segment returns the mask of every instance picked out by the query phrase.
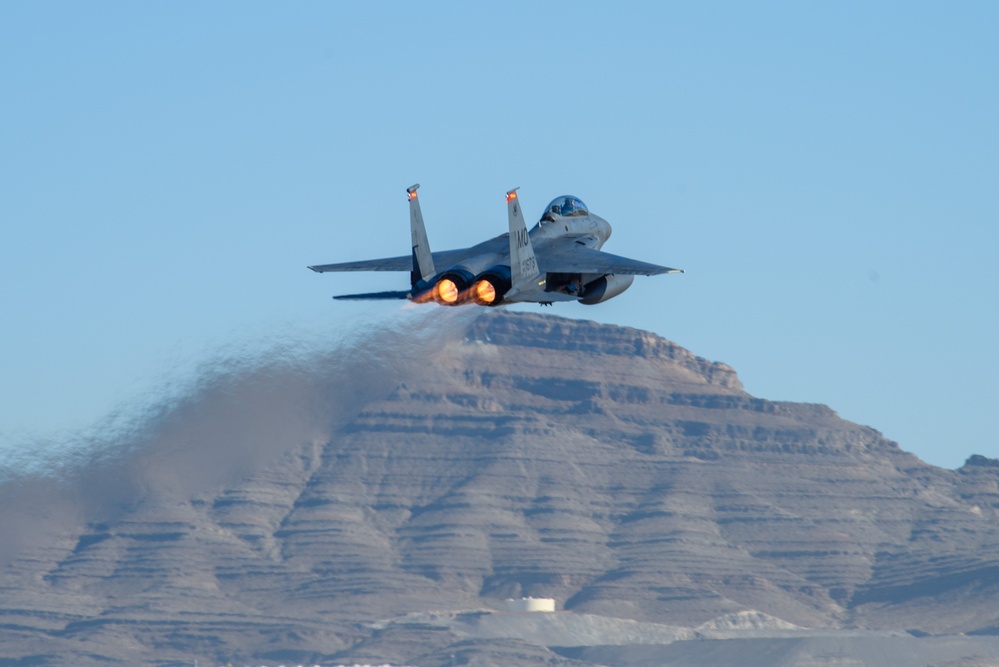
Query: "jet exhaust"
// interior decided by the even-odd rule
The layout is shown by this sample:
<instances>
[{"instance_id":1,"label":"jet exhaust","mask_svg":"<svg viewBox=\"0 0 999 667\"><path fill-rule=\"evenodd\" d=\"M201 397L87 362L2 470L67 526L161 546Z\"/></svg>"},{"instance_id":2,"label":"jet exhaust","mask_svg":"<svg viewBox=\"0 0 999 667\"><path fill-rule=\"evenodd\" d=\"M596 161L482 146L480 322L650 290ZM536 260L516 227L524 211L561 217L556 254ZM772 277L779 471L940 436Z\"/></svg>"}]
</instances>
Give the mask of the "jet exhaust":
<instances>
[{"instance_id":1,"label":"jet exhaust","mask_svg":"<svg viewBox=\"0 0 999 667\"><path fill-rule=\"evenodd\" d=\"M317 446L368 401L385 394L417 373L430 352L460 337L481 309L456 309L443 312L396 311L389 320L358 323L332 340L330 330L284 334L279 337L233 343L202 362L189 378L166 378L163 386L138 397L83 433L60 435L57 441L23 436L0 452L0 568L35 539L42 526L33 518L40 510L58 519L44 525L71 531L80 525L122 515L150 498L168 502L211 490L245 477L279 457L293 455L297 448Z\"/></svg>"},{"instance_id":2,"label":"jet exhaust","mask_svg":"<svg viewBox=\"0 0 999 667\"><path fill-rule=\"evenodd\" d=\"M510 267L497 265L477 276L471 290L471 297L476 304L482 306L497 306L503 304L505 295L511 288L512 284Z\"/></svg>"},{"instance_id":3,"label":"jet exhaust","mask_svg":"<svg viewBox=\"0 0 999 667\"><path fill-rule=\"evenodd\" d=\"M466 304L474 299L474 284L487 273L492 272L494 269L483 270L496 260L495 256L484 255L471 258L444 271L437 280L433 289L433 298L439 305L454 306Z\"/></svg>"},{"instance_id":4,"label":"jet exhaust","mask_svg":"<svg viewBox=\"0 0 999 667\"><path fill-rule=\"evenodd\" d=\"M435 286L434 295L435 301L442 305L459 305L462 290L458 286L454 279L446 277L439 280Z\"/></svg>"}]
</instances>

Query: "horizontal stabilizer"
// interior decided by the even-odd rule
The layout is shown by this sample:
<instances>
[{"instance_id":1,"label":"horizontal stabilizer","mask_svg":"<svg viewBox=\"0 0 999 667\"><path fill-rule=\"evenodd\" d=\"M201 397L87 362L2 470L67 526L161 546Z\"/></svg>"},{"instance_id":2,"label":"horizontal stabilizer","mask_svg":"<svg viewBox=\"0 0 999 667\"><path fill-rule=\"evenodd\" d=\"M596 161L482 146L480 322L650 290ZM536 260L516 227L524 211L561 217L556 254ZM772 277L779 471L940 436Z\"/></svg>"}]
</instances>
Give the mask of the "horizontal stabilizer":
<instances>
[{"instance_id":1,"label":"horizontal stabilizer","mask_svg":"<svg viewBox=\"0 0 999 667\"><path fill-rule=\"evenodd\" d=\"M404 300L410 298L410 291L386 291L384 292L368 293L344 295L339 295L332 297L337 300Z\"/></svg>"}]
</instances>

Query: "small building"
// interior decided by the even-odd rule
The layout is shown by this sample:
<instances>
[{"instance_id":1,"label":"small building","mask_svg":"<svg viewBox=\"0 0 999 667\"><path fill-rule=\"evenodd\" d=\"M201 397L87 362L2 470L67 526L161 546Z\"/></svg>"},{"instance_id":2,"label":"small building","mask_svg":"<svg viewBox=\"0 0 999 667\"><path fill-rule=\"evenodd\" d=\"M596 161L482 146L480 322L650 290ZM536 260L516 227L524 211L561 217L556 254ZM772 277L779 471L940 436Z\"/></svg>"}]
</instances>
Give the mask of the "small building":
<instances>
[{"instance_id":1,"label":"small building","mask_svg":"<svg viewBox=\"0 0 999 667\"><path fill-rule=\"evenodd\" d=\"M555 600L550 598L539 598L527 597L518 599L509 599L506 601L508 610L515 612L555 612Z\"/></svg>"}]
</instances>

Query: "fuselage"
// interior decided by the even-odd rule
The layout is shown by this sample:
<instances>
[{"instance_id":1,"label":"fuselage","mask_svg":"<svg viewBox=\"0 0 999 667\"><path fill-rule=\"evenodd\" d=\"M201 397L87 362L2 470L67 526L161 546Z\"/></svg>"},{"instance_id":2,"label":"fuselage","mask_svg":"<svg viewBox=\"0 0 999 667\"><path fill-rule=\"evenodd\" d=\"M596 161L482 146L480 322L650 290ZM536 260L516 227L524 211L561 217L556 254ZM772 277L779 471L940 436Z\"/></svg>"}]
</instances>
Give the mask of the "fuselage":
<instances>
[{"instance_id":1,"label":"fuselage","mask_svg":"<svg viewBox=\"0 0 999 667\"><path fill-rule=\"evenodd\" d=\"M537 224L527 232L544 274L541 292L525 293L511 299L532 301L579 300L588 303L585 299L587 285L602 278L604 274L544 272L545 258L578 246L599 250L612 234L611 225L603 218L589 212L584 203L576 197L567 195L555 199L546 208ZM434 300L444 305L459 305L472 300L479 305L494 306L512 300L504 297L511 287L510 270L509 234L503 234L483 244L483 252L464 259L459 265L450 267L438 275L431 293ZM614 295L631 285L629 280ZM601 287L601 300L606 290Z\"/></svg>"}]
</instances>

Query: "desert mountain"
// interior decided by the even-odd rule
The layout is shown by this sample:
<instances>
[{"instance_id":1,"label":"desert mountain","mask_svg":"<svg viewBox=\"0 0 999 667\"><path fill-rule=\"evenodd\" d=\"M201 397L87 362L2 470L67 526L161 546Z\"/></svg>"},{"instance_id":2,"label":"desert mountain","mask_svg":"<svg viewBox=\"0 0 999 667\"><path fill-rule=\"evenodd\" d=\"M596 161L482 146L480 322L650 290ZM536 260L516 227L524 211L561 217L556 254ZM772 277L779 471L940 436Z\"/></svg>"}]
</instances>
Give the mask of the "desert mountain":
<instances>
[{"instance_id":1,"label":"desert mountain","mask_svg":"<svg viewBox=\"0 0 999 667\"><path fill-rule=\"evenodd\" d=\"M872 429L844 421L826 406L769 401L746 394L735 372L646 331L554 317L493 312L448 316L424 330L379 331L343 351L300 355L279 353L211 377L143 422L119 446L48 477L10 479L1 485L4 566L0 578L0 665L207 661L388 662L429 666L490 654L510 660L592 664L584 651L551 653L527 633L502 630L502 618L482 619L513 596L551 597L591 634L679 639L722 633L732 624L761 623L774 630L994 634L999 625L999 462L975 456L957 472L927 465Z\"/></svg>"}]
</instances>

